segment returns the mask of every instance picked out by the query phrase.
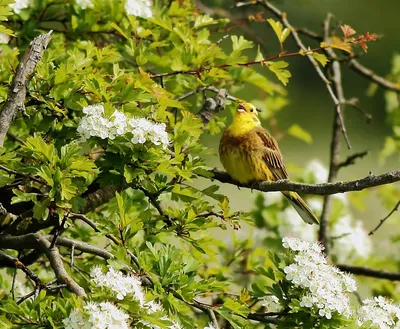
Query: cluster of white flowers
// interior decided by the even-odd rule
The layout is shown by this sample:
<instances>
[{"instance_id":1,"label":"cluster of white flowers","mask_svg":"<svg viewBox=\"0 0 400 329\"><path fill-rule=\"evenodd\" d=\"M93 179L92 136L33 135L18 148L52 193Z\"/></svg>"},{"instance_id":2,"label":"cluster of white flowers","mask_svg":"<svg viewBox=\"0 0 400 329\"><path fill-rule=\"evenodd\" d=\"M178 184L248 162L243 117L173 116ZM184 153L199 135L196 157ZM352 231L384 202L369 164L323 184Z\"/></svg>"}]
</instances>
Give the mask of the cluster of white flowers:
<instances>
[{"instance_id":1,"label":"cluster of white flowers","mask_svg":"<svg viewBox=\"0 0 400 329\"><path fill-rule=\"evenodd\" d=\"M322 163L317 160L311 160L307 165L304 173L307 180L313 183L323 183L327 181L328 177L328 170L324 167Z\"/></svg>"},{"instance_id":2,"label":"cluster of white flowers","mask_svg":"<svg viewBox=\"0 0 400 329\"><path fill-rule=\"evenodd\" d=\"M18 14L22 11L21 10L25 9L29 7L31 3L31 0L16 0L15 3L9 4L9 8L10 6L16 14Z\"/></svg>"},{"instance_id":3,"label":"cluster of white flowers","mask_svg":"<svg viewBox=\"0 0 400 329\"><path fill-rule=\"evenodd\" d=\"M83 307L84 311L76 309L70 313L69 317L63 320L63 324L65 325L65 329L90 329L94 328L99 329L129 329L127 322L129 316L124 312L110 302L103 302L101 303L89 303Z\"/></svg>"},{"instance_id":4,"label":"cluster of white flowers","mask_svg":"<svg viewBox=\"0 0 400 329\"><path fill-rule=\"evenodd\" d=\"M85 9L89 8L93 8L94 6L93 2L90 0L76 0L76 3L80 8Z\"/></svg>"},{"instance_id":5,"label":"cluster of white flowers","mask_svg":"<svg viewBox=\"0 0 400 329\"><path fill-rule=\"evenodd\" d=\"M332 313L336 312L347 317L351 316L350 300L347 292L356 291L356 283L352 277L329 265L325 257L322 253L323 247L316 243L313 244L297 238L291 237L286 237L282 239L284 248L289 248L296 252L293 263L285 267L286 279L303 290L300 300L300 305L304 307L317 309L320 316L324 316L328 319L332 318Z\"/></svg>"},{"instance_id":6,"label":"cluster of white flowers","mask_svg":"<svg viewBox=\"0 0 400 329\"><path fill-rule=\"evenodd\" d=\"M396 329L400 328L400 307L392 304L381 296L370 299L365 299L363 302L363 306L358 309L357 316L357 321L359 326L368 321L372 321L372 327L382 329Z\"/></svg>"},{"instance_id":7,"label":"cluster of white flowers","mask_svg":"<svg viewBox=\"0 0 400 329\"><path fill-rule=\"evenodd\" d=\"M91 268L90 275L94 284L99 287L104 287L109 288L112 292L116 293L117 299L122 300L128 295L132 297L135 300L139 302L141 306L145 306L145 295L142 289L141 283L138 279L133 276L123 274L119 271L115 271L111 266L106 274L102 270L99 266L95 266ZM154 303L148 307L154 308Z\"/></svg>"},{"instance_id":8,"label":"cluster of white flowers","mask_svg":"<svg viewBox=\"0 0 400 329\"><path fill-rule=\"evenodd\" d=\"M126 0L125 5L125 9L127 13L127 14L141 17L145 18L149 18L153 16L152 7L151 9L152 3L150 0Z\"/></svg>"},{"instance_id":9,"label":"cluster of white flowers","mask_svg":"<svg viewBox=\"0 0 400 329\"><path fill-rule=\"evenodd\" d=\"M86 114L81 120L77 129L78 133L85 139L88 139L92 136L96 137L114 139L118 136L129 136L132 143L137 144L144 144L148 140L157 145L162 145L163 148L167 148L169 141L168 133L165 130L167 126L163 123L154 123L144 118L127 118L125 114L117 110L116 109L110 118L105 117L103 105L98 104L84 107L82 112Z\"/></svg>"},{"instance_id":10,"label":"cluster of white flowers","mask_svg":"<svg viewBox=\"0 0 400 329\"><path fill-rule=\"evenodd\" d=\"M346 215L339 218L333 225L331 233L332 237L334 237L333 242L332 254L334 255L339 263L351 262L357 259L365 259L369 257L372 251L372 242L361 221L357 221L353 224L352 216Z\"/></svg>"},{"instance_id":11,"label":"cluster of white flowers","mask_svg":"<svg viewBox=\"0 0 400 329\"><path fill-rule=\"evenodd\" d=\"M139 280L133 276L125 275L122 272L114 270L111 266L105 274L98 265L91 268L90 275L94 284L98 287L104 287L109 289L114 293L119 300L123 300L126 297L138 301L140 305L149 315L159 311L164 311L163 307L157 302L153 300L146 302L145 295ZM167 328L172 329L181 329L180 324L170 319L166 316L162 316L162 320L169 320L172 324ZM153 329L159 329L161 328L146 321L139 321L143 324Z\"/></svg>"}]
</instances>

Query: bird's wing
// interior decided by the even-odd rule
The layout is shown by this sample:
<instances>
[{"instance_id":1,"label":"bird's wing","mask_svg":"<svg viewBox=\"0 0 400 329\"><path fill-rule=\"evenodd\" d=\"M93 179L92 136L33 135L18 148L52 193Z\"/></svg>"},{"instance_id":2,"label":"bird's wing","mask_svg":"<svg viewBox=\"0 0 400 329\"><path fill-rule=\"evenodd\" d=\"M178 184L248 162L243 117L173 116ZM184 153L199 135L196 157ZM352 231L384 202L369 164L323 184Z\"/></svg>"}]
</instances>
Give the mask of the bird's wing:
<instances>
[{"instance_id":1,"label":"bird's wing","mask_svg":"<svg viewBox=\"0 0 400 329\"><path fill-rule=\"evenodd\" d=\"M277 143L274 138L267 133L262 127L258 127L255 132L261 142L263 147L262 150L262 156L264 161L273 174L276 180L285 179L289 177L284 164L282 155L280 151Z\"/></svg>"}]
</instances>

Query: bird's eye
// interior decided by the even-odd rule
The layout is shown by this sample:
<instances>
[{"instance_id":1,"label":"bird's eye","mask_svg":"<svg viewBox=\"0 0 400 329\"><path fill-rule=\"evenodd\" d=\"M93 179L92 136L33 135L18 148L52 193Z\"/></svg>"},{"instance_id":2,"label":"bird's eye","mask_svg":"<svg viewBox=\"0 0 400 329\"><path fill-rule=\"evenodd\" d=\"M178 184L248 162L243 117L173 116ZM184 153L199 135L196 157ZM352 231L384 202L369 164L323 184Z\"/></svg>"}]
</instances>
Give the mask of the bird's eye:
<instances>
[{"instance_id":1,"label":"bird's eye","mask_svg":"<svg viewBox=\"0 0 400 329\"><path fill-rule=\"evenodd\" d=\"M251 107L250 112L254 112L254 109L252 108Z\"/></svg>"}]
</instances>

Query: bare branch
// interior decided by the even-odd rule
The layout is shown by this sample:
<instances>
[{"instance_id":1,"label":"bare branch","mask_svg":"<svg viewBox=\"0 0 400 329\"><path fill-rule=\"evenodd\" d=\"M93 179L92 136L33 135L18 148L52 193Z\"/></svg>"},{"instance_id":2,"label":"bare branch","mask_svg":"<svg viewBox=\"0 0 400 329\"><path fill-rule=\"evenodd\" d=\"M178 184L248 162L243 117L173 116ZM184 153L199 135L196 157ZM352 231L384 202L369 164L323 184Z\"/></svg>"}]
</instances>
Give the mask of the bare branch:
<instances>
[{"instance_id":1,"label":"bare branch","mask_svg":"<svg viewBox=\"0 0 400 329\"><path fill-rule=\"evenodd\" d=\"M339 168L340 154L340 150L341 146L340 141L340 132L343 120L341 112L336 110L333 122L330 152L330 164L329 169L328 182L332 182L336 179ZM329 218L332 206L332 200L329 195L325 195L324 199L320 221L319 239L325 248L324 251L328 257L330 251L329 236ZM326 49L327 54L332 58L333 62L330 68L330 71L332 75L332 79L334 83L334 87L339 98L341 109L344 110L344 103L345 99L342 84L340 63L336 60L337 57L333 49ZM330 38L330 24L331 16L329 13L324 23L324 39L327 43Z\"/></svg>"},{"instance_id":2,"label":"bare branch","mask_svg":"<svg viewBox=\"0 0 400 329\"><path fill-rule=\"evenodd\" d=\"M340 270L351 273L355 275L359 275L377 278L386 279L394 281L400 281L400 272L391 272L383 270L378 270L365 267L361 267L348 265L336 265Z\"/></svg>"},{"instance_id":3,"label":"bare branch","mask_svg":"<svg viewBox=\"0 0 400 329\"><path fill-rule=\"evenodd\" d=\"M249 185L241 184L235 181L225 172L216 168L204 173L198 173L198 175L205 178L218 180L223 183L227 183L241 187L248 188L264 192L277 191L291 191L308 194L328 195L353 191L360 191L364 189L393 183L400 181L400 170L389 172L379 175L374 175L372 174L363 178L356 180L342 182L342 181L332 183L312 184L307 184L295 182L288 180L282 180L273 182L265 181L255 182Z\"/></svg>"},{"instance_id":4,"label":"bare branch","mask_svg":"<svg viewBox=\"0 0 400 329\"><path fill-rule=\"evenodd\" d=\"M369 232L369 235L373 235L383 224L393 213L399 209L400 203L400 199L395 206L385 218L381 219L379 223L373 230Z\"/></svg>"},{"instance_id":5,"label":"bare branch","mask_svg":"<svg viewBox=\"0 0 400 329\"><path fill-rule=\"evenodd\" d=\"M390 81L378 75L373 71L369 69L360 63L355 59L350 59L348 62L348 66L354 71L363 76L383 87L386 89L398 92L400 92L400 84L397 83L397 84Z\"/></svg>"},{"instance_id":6,"label":"bare branch","mask_svg":"<svg viewBox=\"0 0 400 329\"><path fill-rule=\"evenodd\" d=\"M52 268L56 276L58 281L62 284L66 284L68 289L69 290L79 296L85 296L86 294L83 288L78 285L69 275L66 271L63 264L61 256L56 246L51 247L51 242L44 236L37 233L32 233L21 236L17 236L3 235L0 236L0 248L21 250L19 249L39 249L45 253L50 262Z\"/></svg>"},{"instance_id":7,"label":"bare branch","mask_svg":"<svg viewBox=\"0 0 400 329\"><path fill-rule=\"evenodd\" d=\"M63 263L62 258L56 245L50 248L51 244L45 237L35 233L35 237L41 249L42 248L49 260L52 268L58 280L62 284L66 284L67 289L78 296L86 296L84 289L77 284L69 275L65 269Z\"/></svg>"},{"instance_id":8,"label":"bare branch","mask_svg":"<svg viewBox=\"0 0 400 329\"><path fill-rule=\"evenodd\" d=\"M367 123L369 123L371 122L373 117L370 113L365 111L360 105L359 103L360 103L358 98L351 98L347 100L346 99L346 104L351 106L363 114Z\"/></svg>"},{"instance_id":9,"label":"bare branch","mask_svg":"<svg viewBox=\"0 0 400 329\"><path fill-rule=\"evenodd\" d=\"M351 57L344 60L349 67L355 72L363 76L369 80L388 90L397 91L395 92L400 92L400 84L392 82L381 76L377 74L372 70L366 67L362 64L356 59ZM324 39L320 35L306 28L299 28L295 30L300 34L306 35L307 36L318 41L322 41Z\"/></svg>"},{"instance_id":10,"label":"bare branch","mask_svg":"<svg viewBox=\"0 0 400 329\"><path fill-rule=\"evenodd\" d=\"M92 211L101 205L107 202L113 198L115 197L115 192L118 192L122 190L127 187L112 185L114 186L109 186L102 188L99 189L89 194L85 197L85 206L80 209L80 212L85 213Z\"/></svg>"},{"instance_id":11,"label":"bare branch","mask_svg":"<svg viewBox=\"0 0 400 329\"><path fill-rule=\"evenodd\" d=\"M338 164L338 168L340 168L355 164L355 160L362 158L368 154L369 152L367 149L366 151L355 153L349 156L348 156L346 160Z\"/></svg>"},{"instance_id":12,"label":"bare branch","mask_svg":"<svg viewBox=\"0 0 400 329\"><path fill-rule=\"evenodd\" d=\"M235 7L240 7L257 4L261 5L263 7L280 19L285 27L289 29L292 33L291 34L294 39L296 43L306 54L309 53L309 50L303 43L295 29L292 26L287 19L287 15L274 6L268 1L263 0L256 0L258 1L243 2L237 3ZM316 60L312 56L308 54L307 57L317 72L322 81L324 82L329 93L334 103L337 114L339 116L340 120L341 129L349 149L352 149L349 141L344 123L341 112L341 101L334 92L330 82L326 77Z\"/></svg>"},{"instance_id":13,"label":"bare branch","mask_svg":"<svg viewBox=\"0 0 400 329\"><path fill-rule=\"evenodd\" d=\"M17 68L8 93L7 99L1 112L0 113L0 147L3 146L6 135L11 124L19 111L24 112L25 108L24 104L26 93L27 82L41 58L44 51L50 41L52 30L46 34L41 35L34 39L27 50Z\"/></svg>"}]
</instances>

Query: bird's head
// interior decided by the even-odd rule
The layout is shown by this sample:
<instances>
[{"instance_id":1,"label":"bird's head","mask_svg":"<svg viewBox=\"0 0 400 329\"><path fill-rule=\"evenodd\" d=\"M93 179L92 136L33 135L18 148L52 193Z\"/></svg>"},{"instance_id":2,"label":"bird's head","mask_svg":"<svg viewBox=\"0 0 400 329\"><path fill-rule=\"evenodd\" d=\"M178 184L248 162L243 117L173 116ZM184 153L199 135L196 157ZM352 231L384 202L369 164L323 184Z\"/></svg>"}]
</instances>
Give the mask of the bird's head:
<instances>
[{"instance_id":1,"label":"bird's head","mask_svg":"<svg viewBox=\"0 0 400 329\"><path fill-rule=\"evenodd\" d=\"M261 123L258 117L258 113L260 110L253 105L253 104L241 101L238 105L236 116L238 118L242 121L245 122L254 122L256 126L257 125Z\"/></svg>"},{"instance_id":2,"label":"bird's head","mask_svg":"<svg viewBox=\"0 0 400 329\"><path fill-rule=\"evenodd\" d=\"M258 109L254 105L241 100L238 106L237 111L232 124L229 131L233 132L233 135L241 135L249 131L255 127L261 125L260 121L258 117Z\"/></svg>"}]
</instances>

